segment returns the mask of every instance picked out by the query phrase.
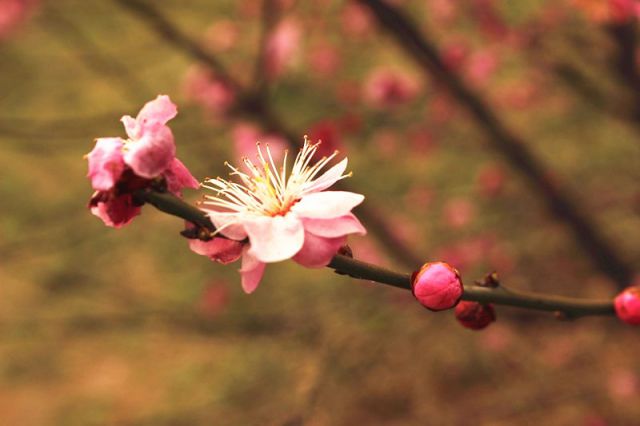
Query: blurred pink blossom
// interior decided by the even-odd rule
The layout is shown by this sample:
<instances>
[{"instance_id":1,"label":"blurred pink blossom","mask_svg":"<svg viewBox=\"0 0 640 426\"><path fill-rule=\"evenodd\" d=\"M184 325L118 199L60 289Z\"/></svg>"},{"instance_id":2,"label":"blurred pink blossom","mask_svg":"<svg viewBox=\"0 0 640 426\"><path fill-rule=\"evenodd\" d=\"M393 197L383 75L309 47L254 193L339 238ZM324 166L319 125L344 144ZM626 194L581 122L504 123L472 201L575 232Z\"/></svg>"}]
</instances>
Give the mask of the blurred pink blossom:
<instances>
[{"instance_id":1,"label":"blurred pink blossom","mask_svg":"<svg viewBox=\"0 0 640 426\"><path fill-rule=\"evenodd\" d=\"M321 142L317 149L316 155L320 157L327 157L334 153L334 151L343 150L342 143L338 126L333 120L321 120L310 126L308 136L311 141L316 142Z\"/></svg>"},{"instance_id":2,"label":"blurred pink blossom","mask_svg":"<svg viewBox=\"0 0 640 426\"><path fill-rule=\"evenodd\" d=\"M249 175L230 165L233 173L241 182L235 183L220 178L206 180L203 186L214 191L217 195L206 196L200 207L209 217L221 235L240 242L249 239L243 251L241 268L242 286L245 292L250 293L256 289L262 277L266 264L291 259L307 267L322 267L327 265L345 241L348 234L366 234L365 229L350 211L364 200L364 196L349 192L324 190L349 175L344 174L347 164L346 158L317 177L318 173L330 162L333 156L311 163L317 148L306 139L304 145L287 175L284 169L277 169L268 147L264 153L259 145L257 165L247 158L244 162Z\"/></svg>"},{"instance_id":3,"label":"blurred pink blossom","mask_svg":"<svg viewBox=\"0 0 640 426\"><path fill-rule=\"evenodd\" d=\"M316 46L310 49L307 54L310 67L309 71L314 74L322 78L331 77L335 74L340 67L342 62L340 55L337 49L329 44L324 43Z\"/></svg>"},{"instance_id":4,"label":"blurred pink blossom","mask_svg":"<svg viewBox=\"0 0 640 426\"><path fill-rule=\"evenodd\" d=\"M635 374L632 370L626 369L617 369L610 374L607 382L607 386L610 396L616 399L621 399L628 400L632 398L636 398L638 396L640 388L640 382L637 374Z\"/></svg>"},{"instance_id":5,"label":"blurred pink blossom","mask_svg":"<svg viewBox=\"0 0 640 426\"><path fill-rule=\"evenodd\" d=\"M496 9L494 0L473 0L470 2L472 15L475 19L481 32L490 39L495 39L499 40L503 39L508 35L509 31L506 23L502 18Z\"/></svg>"},{"instance_id":6,"label":"blurred pink blossom","mask_svg":"<svg viewBox=\"0 0 640 426\"><path fill-rule=\"evenodd\" d=\"M410 102L415 99L419 92L421 87L419 81L407 74L402 72L385 68L380 68L372 71L366 79L363 88L363 95L366 102L371 106L377 108L393 108Z\"/></svg>"},{"instance_id":7,"label":"blurred pink blossom","mask_svg":"<svg viewBox=\"0 0 640 426\"><path fill-rule=\"evenodd\" d=\"M458 14L458 0L429 0L427 3L427 7L429 12L429 16L432 16L434 21L443 24L450 24L453 20L457 18Z\"/></svg>"},{"instance_id":8,"label":"blurred pink blossom","mask_svg":"<svg viewBox=\"0 0 640 426\"><path fill-rule=\"evenodd\" d=\"M266 76L270 79L275 79L282 75L293 62L300 49L302 34L302 30L298 21L293 18L285 18L274 29L267 39L265 47L265 68Z\"/></svg>"},{"instance_id":9,"label":"blurred pink blossom","mask_svg":"<svg viewBox=\"0 0 640 426\"><path fill-rule=\"evenodd\" d=\"M475 217L475 209L473 204L468 200L464 198L455 198L446 202L443 212L445 223L452 228L462 228L468 225Z\"/></svg>"},{"instance_id":10,"label":"blurred pink blossom","mask_svg":"<svg viewBox=\"0 0 640 426\"><path fill-rule=\"evenodd\" d=\"M481 167L476 178L476 182L477 188L481 195L491 198L498 196L503 192L506 178L505 173L501 166L494 164L486 164Z\"/></svg>"},{"instance_id":11,"label":"blurred pink blossom","mask_svg":"<svg viewBox=\"0 0 640 426\"><path fill-rule=\"evenodd\" d=\"M201 105L214 119L226 115L232 107L235 101L235 93L227 83L220 79L210 70L200 66L193 66L187 72L184 79L183 88L186 98Z\"/></svg>"},{"instance_id":12,"label":"blurred pink blossom","mask_svg":"<svg viewBox=\"0 0 640 426\"><path fill-rule=\"evenodd\" d=\"M640 14L640 4L635 0L572 0L572 4L578 9L590 20L599 24L605 24L609 23L620 24L632 19L636 19Z\"/></svg>"},{"instance_id":13,"label":"blurred pink blossom","mask_svg":"<svg viewBox=\"0 0 640 426\"><path fill-rule=\"evenodd\" d=\"M199 312L203 315L210 318L214 318L224 312L230 301L230 296L228 287L226 282L222 281L213 281L204 289L197 306Z\"/></svg>"},{"instance_id":14,"label":"blurred pink blossom","mask_svg":"<svg viewBox=\"0 0 640 426\"><path fill-rule=\"evenodd\" d=\"M370 34L373 28L372 18L367 8L353 2L346 2L342 10L342 16L341 18L343 31L348 35L354 37L364 37Z\"/></svg>"},{"instance_id":15,"label":"blurred pink blossom","mask_svg":"<svg viewBox=\"0 0 640 426\"><path fill-rule=\"evenodd\" d=\"M215 52L225 52L235 47L239 38L239 33L238 24L230 20L219 20L213 24L206 30L204 38L205 40L205 44Z\"/></svg>"},{"instance_id":16,"label":"blurred pink blossom","mask_svg":"<svg viewBox=\"0 0 640 426\"><path fill-rule=\"evenodd\" d=\"M232 132L233 145L235 154L234 158L240 160L245 157L251 159L256 158L256 142L259 142L265 146L268 146L272 157L277 162L282 161L286 149L288 145L286 139L276 134L270 133L265 133L255 126L249 123L241 122L233 127Z\"/></svg>"},{"instance_id":17,"label":"blurred pink blossom","mask_svg":"<svg viewBox=\"0 0 640 426\"><path fill-rule=\"evenodd\" d=\"M0 0L0 41L9 35L23 22L27 19L31 12L38 2L37 0Z\"/></svg>"}]
</instances>

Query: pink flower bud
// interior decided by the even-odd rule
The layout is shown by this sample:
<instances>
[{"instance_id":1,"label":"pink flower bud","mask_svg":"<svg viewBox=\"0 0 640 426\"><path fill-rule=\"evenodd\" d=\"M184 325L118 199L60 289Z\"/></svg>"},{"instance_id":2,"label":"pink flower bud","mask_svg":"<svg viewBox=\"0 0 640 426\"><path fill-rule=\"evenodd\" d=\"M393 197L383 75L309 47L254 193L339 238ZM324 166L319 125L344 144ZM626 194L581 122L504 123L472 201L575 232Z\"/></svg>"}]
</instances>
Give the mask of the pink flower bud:
<instances>
[{"instance_id":1,"label":"pink flower bud","mask_svg":"<svg viewBox=\"0 0 640 426\"><path fill-rule=\"evenodd\" d=\"M444 310L452 308L457 305L461 298L463 291L463 285L459 274L457 270L448 264L443 262L430 262L424 264L412 277L412 290L415 297L422 305L431 310L436 311Z\"/></svg>"},{"instance_id":2,"label":"pink flower bud","mask_svg":"<svg viewBox=\"0 0 640 426\"><path fill-rule=\"evenodd\" d=\"M640 287L628 287L614 299L614 305L616 314L620 320L632 325L640 325Z\"/></svg>"},{"instance_id":3,"label":"pink flower bud","mask_svg":"<svg viewBox=\"0 0 640 426\"><path fill-rule=\"evenodd\" d=\"M492 304L481 304L477 302L467 301L462 301L455 307L455 315L457 320L465 327L474 330L479 330L484 328L496 320L495 311Z\"/></svg>"}]
</instances>

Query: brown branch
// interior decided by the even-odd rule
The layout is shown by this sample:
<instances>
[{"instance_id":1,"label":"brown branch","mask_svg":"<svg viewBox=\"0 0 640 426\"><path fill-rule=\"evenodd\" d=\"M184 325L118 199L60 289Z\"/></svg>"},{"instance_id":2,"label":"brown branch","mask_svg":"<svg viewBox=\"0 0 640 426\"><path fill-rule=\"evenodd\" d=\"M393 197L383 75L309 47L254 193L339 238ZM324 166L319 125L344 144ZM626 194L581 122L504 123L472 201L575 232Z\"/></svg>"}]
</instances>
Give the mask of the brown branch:
<instances>
[{"instance_id":1,"label":"brown branch","mask_svg":"<svg viewBox=\"0 0 640 426\"><path fill-rule=\"evenodd\" d=\"M495 150L501 153L514 169L521 172L552 214L559 220L566 224L583 250L588 254L593 264L614 281L620 289L628 286L633 274L633 269L608 241L582 207L578 204L574 195L549 179L549 174L545 167L528 148L526 141L512 132L482 98L475 93L456 75L447 68L433 43L420 33L417 27L403 12L381 0L355 0L369 8L381 26L386 29L404 51L428 74L439 80L486 134L488 141Z\"/></svg>"}]
</instances>

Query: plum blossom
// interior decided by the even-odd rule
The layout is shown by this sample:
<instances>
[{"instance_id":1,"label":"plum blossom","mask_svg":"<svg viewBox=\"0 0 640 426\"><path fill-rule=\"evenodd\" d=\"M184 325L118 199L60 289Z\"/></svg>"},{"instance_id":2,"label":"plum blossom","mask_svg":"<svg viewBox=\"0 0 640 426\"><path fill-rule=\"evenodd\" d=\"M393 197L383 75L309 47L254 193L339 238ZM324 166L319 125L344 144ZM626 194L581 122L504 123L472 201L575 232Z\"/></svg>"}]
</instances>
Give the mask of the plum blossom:
<instances>
[{"instance_id":1,"label":"plum blossom","mask_svg":"<svg viewBox=\"0 0 640 426\"><path fill-rule=\"evenodd\" d=\"M182 188L198 188L198 183L181 161L175 158L175 146L172 132L166 125L167 121L174 117L177 113L176 107L166 95L162 95L144 105L136 119L126 115L122 119L129 139L110 137L97 139L94 149L86 156L88 163L88 176L95 191L90 200L89 207L92 213L102 219L106 226L118 228L127 224L140 213L141 205L132 197L135 191L149 187L156 178L161 178L169 192L180 196Z\"/></svg>"},{"instance_id":2,"label":"plum blossom","mask_svg":"<svg viewBox=\"0 0 640 426\"><path fill-rule=\"evenodd\" d=\"M281 168L277 168L267 145L265 150L257 143L257 164L247 158L243 159L245 171L227 164L239 181L234 182L221 178L205 180L202 186L215 192L215 195L205 195L199 206L209 217L217 229L216 233L236 242L246 242L242 252L241 273L242 288L250 294L256 289L263 275L266 264L291 259L306 267L325 267L345 241L348 234L366 234L365 228L350 211L364 200L364 195L343 191L324 191L336 182L351 175L344 173L347 165L346 158L318 176L321 170L336 156L337 152L312 163L319 144L312 144L305 138L304 146L296 157L291 170L287 169L287 152Z\"/></svg>"}]
</instances>

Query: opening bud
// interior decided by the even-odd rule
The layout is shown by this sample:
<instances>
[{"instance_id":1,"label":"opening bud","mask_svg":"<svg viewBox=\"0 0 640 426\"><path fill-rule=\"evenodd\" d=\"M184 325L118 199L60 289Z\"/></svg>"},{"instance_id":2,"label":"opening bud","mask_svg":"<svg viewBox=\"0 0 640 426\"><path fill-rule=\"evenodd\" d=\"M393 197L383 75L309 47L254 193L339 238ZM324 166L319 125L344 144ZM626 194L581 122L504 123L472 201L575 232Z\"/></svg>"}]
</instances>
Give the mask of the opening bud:
<instances>
[{"instance_id":1,"label":"opening bud","mask_svg":"<svg viewBox=\"0 0 640 426\"><path fill-rule=\"evenodd\" d=\"M489 304L481 304L477 302L469 301L462 301L456 306L455 313L456 318L462 326L474 330L480 330L486 328L488 325L496 320L495 311L493 305Z\"/></svg>"},{"instance_id":2,"label":"opening bud","mask_svg":"<svg viewBox=\"0 0 640 426\"><path fill-rule=\"evenodd\" d=\"M625 323L633 325L640 325L640 287L629 287L619 294L614 300L614 305L617 317Z\"/></svg>"},{"instance_id":3,"label":"opening bud","mask_svg":"<svg viewBox=\"0 0 640 426\"><path fill-rule=\"evenodd\" d=\"M412 291L417 300L426 308L435 311L450 309L457 305L462 296L463 290L463 284L458 271L447 263L441 262L430 262L425 264L417 271L413 273L412 280Z\"/></svg>"}]
</instances>

